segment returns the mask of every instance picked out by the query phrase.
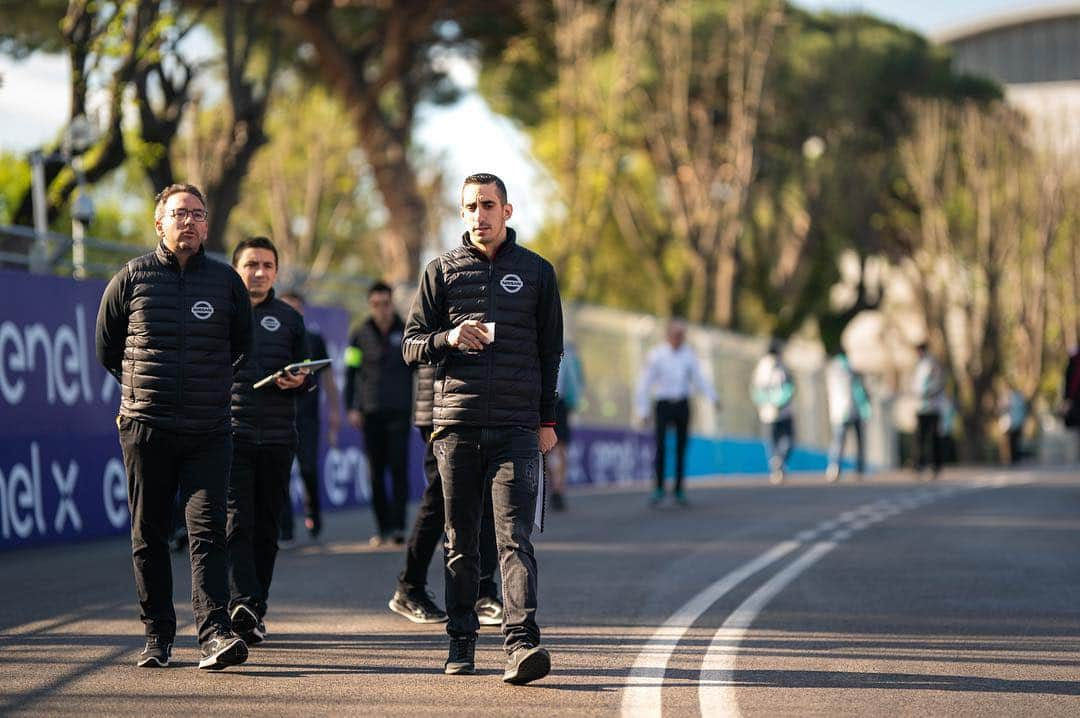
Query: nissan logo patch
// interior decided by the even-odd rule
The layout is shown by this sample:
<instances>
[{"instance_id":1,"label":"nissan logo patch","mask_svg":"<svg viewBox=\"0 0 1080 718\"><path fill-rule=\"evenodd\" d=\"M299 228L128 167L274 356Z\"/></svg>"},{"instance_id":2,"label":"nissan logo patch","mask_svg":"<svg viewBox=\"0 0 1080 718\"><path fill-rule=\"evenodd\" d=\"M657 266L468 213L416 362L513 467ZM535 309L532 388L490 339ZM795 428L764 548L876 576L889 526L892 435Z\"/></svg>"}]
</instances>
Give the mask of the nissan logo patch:
<instances>
[{"instance_id":1,"label":"nissan logo patch","mask_svg":"<svg viewBox=\"0 0 1080 718\"><path fill-rule=\"evenodd\" d=\"M201 300L194 303L191 308L192 315L201 320L205 320L211 317L214 312L214 307L207 301Z\"/></svg>"},{"instance_id":2,"label":"nissan logo patch","mask_svg":"<svg viewBox=\"0 0 1080 718\"><path fill-rule=\"evenodd\" d=\"M500 286L507 292L513 294L517 293L523 288L524 284L519 275L515 274L505 274L500 281Z\"/></svg>"},{"instance_id":3,"label":"nissan logo patch","mask_svg":"<svg viewBox=\"0 0 1080 718\"><path fill-rule=\"evenodd\" d=\"M260 322L261 326L268 331L275 332L280 328L281 324L277 318L271 315L266 315Z\"/></svg>"}]
</instances>

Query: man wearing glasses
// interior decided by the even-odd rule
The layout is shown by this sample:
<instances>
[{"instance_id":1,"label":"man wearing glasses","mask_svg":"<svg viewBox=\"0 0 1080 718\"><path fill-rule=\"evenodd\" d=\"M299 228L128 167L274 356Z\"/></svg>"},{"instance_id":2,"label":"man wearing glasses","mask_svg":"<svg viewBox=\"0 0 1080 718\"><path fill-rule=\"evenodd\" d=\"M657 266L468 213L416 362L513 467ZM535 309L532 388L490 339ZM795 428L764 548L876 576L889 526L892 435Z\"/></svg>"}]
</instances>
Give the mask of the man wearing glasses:
<instances>
[{"instance_id":1,"label":"man wearing glasses","mask_svg":"<svg viewBox=\"0 0 1080 718\"><path fill-rule=\"evenodd\" d=\"M111 279L102 298L95 331L98 360L121 384L121 401L117 423L127 476L134 570L146 645L136 664L141 667L168 667L176 628L169 543L174 501L179 493L189 537L193 611L201 652L199 668L217 670L245 662L248 646L233 632L230 620L226 546L226 498L232 454L230 403L234 372L249 352L252 339L252 309L247 289L233 268L206 256L207 214L202 194L191 184L173 184L156 196L155 229L160 242L154 251L130 261Z\"/></svg>"}]
</instances>

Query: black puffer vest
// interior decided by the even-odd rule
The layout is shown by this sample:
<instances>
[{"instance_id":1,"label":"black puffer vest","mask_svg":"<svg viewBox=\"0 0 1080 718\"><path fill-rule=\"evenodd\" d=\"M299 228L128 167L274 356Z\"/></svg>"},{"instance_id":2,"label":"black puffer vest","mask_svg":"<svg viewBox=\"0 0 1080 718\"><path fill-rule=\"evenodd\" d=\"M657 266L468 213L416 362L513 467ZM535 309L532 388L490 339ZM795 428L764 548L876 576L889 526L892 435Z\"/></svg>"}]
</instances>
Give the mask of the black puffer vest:
<instances>
[{"instance_id":1,"label":"black puffer vest","mask_svg":"<svg viewBox=\"0 0 1080 718\"><path fill-rule=\"evenodd\" d=\"M541 292L541 278L546 260L516 243L512 230L511 234L491 262L479 250L466 243L441 256L446 306L450 326L456 326L469 319L496 324L494 344L475 354L452 351L436 369L434 425L540 426L541 371L538 341L537 310Z\"/></svg>"},{"instance_id":2,"label":"black puffer vest","mask_svg":"<svg viewBox=\"0 0 1080 718\"><path fill-rule=\"evenodd\" d=\"M254 337L251 353L247 361L237 373L232 389L232 424L234 439L248 443L271 445L295 445L297 438L295 425L296 399L299 393L310 389L310 382L299 389L284 391L272 383L255 390L253 384L288 364L305 360L307 356L306 333L302 316L285 302L275 298L272 289L268 298L254 307Z\"/></svg>"},{"instance_id":3,"label":"black puffer vest","mask_svg":"<svg viewBox=\"0 0 1080 718\"><path fill-rule=\"evenodd\" d=\"M420 427L433 427L434 384L436 367L428 364L421 364L417 366L413 425Z\"/></svg>"},{"instance_id":4,"label":"black puffer vest","mask_svg":"<svg viewBox=\"0 0 1080 718\"><path fill-rule=\"evenodd\" d=\"M127 262L126 287L128 324L122 368L121 414L157 427L184 433L201 433L227 429L229 422L235 338L230 335L237 311L248 311L247 291L237 273L227 265L207 257L204 250L190 258L183 272L173 254L160 243L156 251Z\"/></svg>"}]
</instances>

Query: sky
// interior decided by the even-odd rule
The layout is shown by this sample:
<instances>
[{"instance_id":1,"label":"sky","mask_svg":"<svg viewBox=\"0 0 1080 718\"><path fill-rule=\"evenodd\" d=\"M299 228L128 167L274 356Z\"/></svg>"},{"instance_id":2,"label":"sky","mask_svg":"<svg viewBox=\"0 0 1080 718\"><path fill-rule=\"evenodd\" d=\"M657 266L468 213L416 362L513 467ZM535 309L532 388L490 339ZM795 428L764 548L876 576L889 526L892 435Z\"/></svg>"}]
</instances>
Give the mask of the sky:
<instances>
[{"instance_id":1,"label":"sky","mask_svg":"<svg viewBox=\"0 0 1080 718\"><path fill-rule=\"evenodd\" d=\"M545 175L529 158L528 140L508 119L493 115L476 92L470 92L456 105L446 108L423 108L419 115L416 139L425 149L425 154L442 165L446 177L462 177L477 171L491 171L503 177L510 189L510 200L515 206L515 224L526 240L539 225L550 193ZM67 60L64 56L37 53L19 63L0 55L0 150L25 152L52 140L65 123L68 109ZM1048 7L1077 4L1058 0L1039 2L1020 0L795 0L809 10L866 11L931 35L974 21L1024 7ZM462 67L460 82L467 87L475 85L475 74ZM455 204L456 186L448 189L448 202Z\"/></svg>"}]
</instances>

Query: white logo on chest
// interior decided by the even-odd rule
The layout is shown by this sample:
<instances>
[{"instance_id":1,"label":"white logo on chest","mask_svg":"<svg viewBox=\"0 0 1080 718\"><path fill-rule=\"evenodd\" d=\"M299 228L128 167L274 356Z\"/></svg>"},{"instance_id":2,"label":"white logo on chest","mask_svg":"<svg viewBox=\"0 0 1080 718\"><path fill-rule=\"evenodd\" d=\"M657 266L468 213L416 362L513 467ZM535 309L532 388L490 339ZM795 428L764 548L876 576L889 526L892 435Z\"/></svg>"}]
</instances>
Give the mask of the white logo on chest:
<instances>
[{"instance_id":1,"label":"white logo on chest","mask_svg":"<svg viewBox=\"0 0 1080 718\"><path fill-rule=\"evenodd\" d=\"M201 300L194 303L191 308L191 312L197 319L204 320L208 319L214 314L214 307L207 301Z\"/></svg>"},{"instance_id":2,"label":"white logo on chest","mask_svg":"<svg viewBox=\"0 0 1080 718\"><path fill-rule=\"evenodd\" d=\"M275 332L280 328L281 322L275 317L271 315L266 315L260 322L261 326L268 331Z\"/></svg>"},{"instance_id":3,"label":"white logo on chest","mask_svg":"<svg viewBox=\"0 0 1080 718\"><path fill-rule=\"evenodd\" d=\"M508 293L514 294L518 292L523 288L524 284L519 275L515 274L506 274L501 278L499 283L502 288Z\"/></svg>"}]
</instances>

